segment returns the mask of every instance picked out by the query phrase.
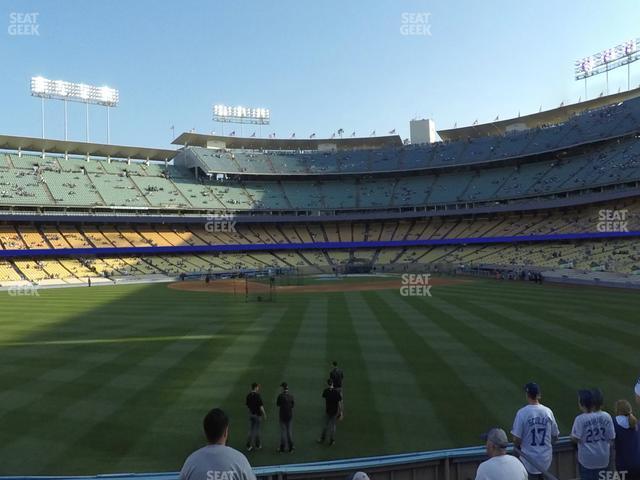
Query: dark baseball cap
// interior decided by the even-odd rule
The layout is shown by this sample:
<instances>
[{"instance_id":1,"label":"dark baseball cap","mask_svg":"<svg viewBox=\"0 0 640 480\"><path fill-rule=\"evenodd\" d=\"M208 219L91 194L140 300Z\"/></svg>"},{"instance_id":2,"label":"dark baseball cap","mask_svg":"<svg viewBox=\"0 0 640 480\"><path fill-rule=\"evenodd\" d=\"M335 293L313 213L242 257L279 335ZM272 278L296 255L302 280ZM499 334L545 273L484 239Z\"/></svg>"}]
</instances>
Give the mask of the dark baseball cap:
<instances>
[{"instance_id":1,"label":"dark baseball cap","mask_svg":"<svg viewBox=\"0 0 640 480\"><path fill-rule=\"evenodd\" d=\"M527 394L532 397L535 397L541 394L540 388L538 384L534 382L530 382L525 385L524 389Z\"/></svg>"},{"instance_id":2,"label":"dark baseball cap","mask_svg":"<svg viewBox=\"0 0 640 480\"><path fill-rule=\"evenodd\" d=\"M287 382L282 382L280 386L285 389L289 388L288 387L288 386Z\"/></svg>"},{"instance_id":3,"label":"dark baseball cap","mask_svg":"<svg viewBox=\"0 0 640 480\"><path fill-rule=\"evenodd\" d=\"M503 429L499 428L492 428L485 434L481 435L481 439L492 443L500 448L507 448L509 443L508 438L506 433Z\"/></svg>"}]
</instances>

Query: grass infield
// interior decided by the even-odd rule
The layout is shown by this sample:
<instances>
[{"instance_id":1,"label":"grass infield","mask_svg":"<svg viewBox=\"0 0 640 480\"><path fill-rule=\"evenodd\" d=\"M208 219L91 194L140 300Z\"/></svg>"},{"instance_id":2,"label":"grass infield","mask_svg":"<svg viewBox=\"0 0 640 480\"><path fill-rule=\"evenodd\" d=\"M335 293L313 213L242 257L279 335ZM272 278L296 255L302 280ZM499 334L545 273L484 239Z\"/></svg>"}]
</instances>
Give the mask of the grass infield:
<instances>
[{"instance_id":1,"label":"grass infield","mask_svg":"<svg viewBox=\"0 0 640 480\"><path fill-rule=\"evenodd\" d=\"M172 290L164 284L41 290L38 296L16 297L0 293L0 475L177 471L188 454L203 444L200 421L208 409L219 405L231 415L231 446L243 448L248 424L244 400L251 382L260 381L269 419L263 424L264 450L247 455L254 466L477 445L480 433L495 425L509 430L516 410L524 403L523 385L531 379L541 384L545 403L553 409L565 436L577 411L575 390L582 387L600 386L609 409L617 398L631 398L633 385L639 373L640 297L636 292L475 280L461 284L434 286L431 297L402 297L397 290L280 294L273 303L245 302L233 295ZM345 372L345 419L338 424L337 443L332 447L316 445L323 410L322 393L332 359L338 360ZM287 381L296 400L294 431L297 452L277 455L278 430L275 400L281 380Z\"/></svg>"}]
</instances>

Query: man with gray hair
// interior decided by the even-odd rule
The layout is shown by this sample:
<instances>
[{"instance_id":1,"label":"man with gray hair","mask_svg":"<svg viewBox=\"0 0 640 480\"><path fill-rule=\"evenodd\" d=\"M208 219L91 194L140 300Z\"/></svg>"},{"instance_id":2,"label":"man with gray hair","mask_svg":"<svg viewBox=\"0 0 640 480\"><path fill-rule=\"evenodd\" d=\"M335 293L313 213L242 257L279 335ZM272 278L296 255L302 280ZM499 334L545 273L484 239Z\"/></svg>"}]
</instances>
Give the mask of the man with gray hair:
<instances>
[{"instance_id":1,"label":"man with gray hair","mask_svg":"<svg viewBox=\"0 0 640 480\"><path fill-rule=\"evenodd\" d=\"M528 475L527 471L521 462L516 458L507 454L508 439L505 431L499 428L493 428L487 434L482 437L486 439L486 450L487 454L490 458L481 464L478 468L476 476L476 480L528 480Z\"/></svg>"}]
</instances>

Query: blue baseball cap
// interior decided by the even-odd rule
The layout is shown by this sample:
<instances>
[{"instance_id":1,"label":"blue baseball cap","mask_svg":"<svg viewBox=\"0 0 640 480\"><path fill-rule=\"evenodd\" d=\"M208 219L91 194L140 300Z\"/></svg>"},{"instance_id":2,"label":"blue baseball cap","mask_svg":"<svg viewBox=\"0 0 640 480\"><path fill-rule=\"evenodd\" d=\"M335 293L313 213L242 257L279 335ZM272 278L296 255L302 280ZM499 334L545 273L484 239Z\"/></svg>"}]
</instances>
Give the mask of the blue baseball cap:
<instances>
[{"instance_id":1,"label":"blue baseball cap","mask_svg":"<svg viewBox=\"0 0 640 480\"><path fill-rule=\"evenodd\" d=\"M540 388L538 384L534 382L530 382L525 385L524 389L527 394L531 397L536 397L541 394Z\"/></svg>"}]
</instances>

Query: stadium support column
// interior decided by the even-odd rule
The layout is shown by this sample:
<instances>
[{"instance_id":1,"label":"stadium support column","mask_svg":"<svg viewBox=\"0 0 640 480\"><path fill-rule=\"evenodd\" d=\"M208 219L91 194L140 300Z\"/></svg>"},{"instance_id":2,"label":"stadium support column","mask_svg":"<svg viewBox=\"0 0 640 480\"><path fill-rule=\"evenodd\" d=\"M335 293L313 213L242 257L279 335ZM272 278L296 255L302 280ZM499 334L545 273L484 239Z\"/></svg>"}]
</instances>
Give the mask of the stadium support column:
<instances>
[{"instance_id":1,"label":"stadium support column","mask_svg":"<svg viewBox=\"0 0 640 480\"><path fill-rule=\"evenodd\" d=\"M107 144L110 144L110 108L107 104L106 108L107 112Z\"/></svg>"},{"instance_id":2,"label":"stadium support column","mask_svg":"<svg viewBox=\"0 0 640 480\"><path fill-rule=\"evenodd\" d=\"M67 110L67 101L65 98L64 103L64 125L65 141L69 140L68 139L68 133Z\"/></svg>"},{"instance_id":3,"label":"stadium support column","mask_svg":"<svg viewBox=\"0 0 640 480\"><path fill-rule=\"evenodd\" d=\"M89 104L90 103L86 102L86 142L89 143Z\"/></svg>"},{"instance_id":4,"label":"stadium support column","mask_svg":"<svg viewBox=\"0 0 640 480\"><path fill-rule=\"evenodd\" d=\"M45 136L45 111L44 106L45 98L43 97L41 97L41 111L42 131L42 137L44 140Z\"/></svg>"},{"instance_id":5,"label":"stadium support column","mask_svg":"<svg viewBox=\"0 0 640 480\"><path fill-rule=\"evenodd\" d=\"M584 79L585 93L585 102L588 98L587 91L587 80L586 75Z\"/></svg>"}]
</instances>

